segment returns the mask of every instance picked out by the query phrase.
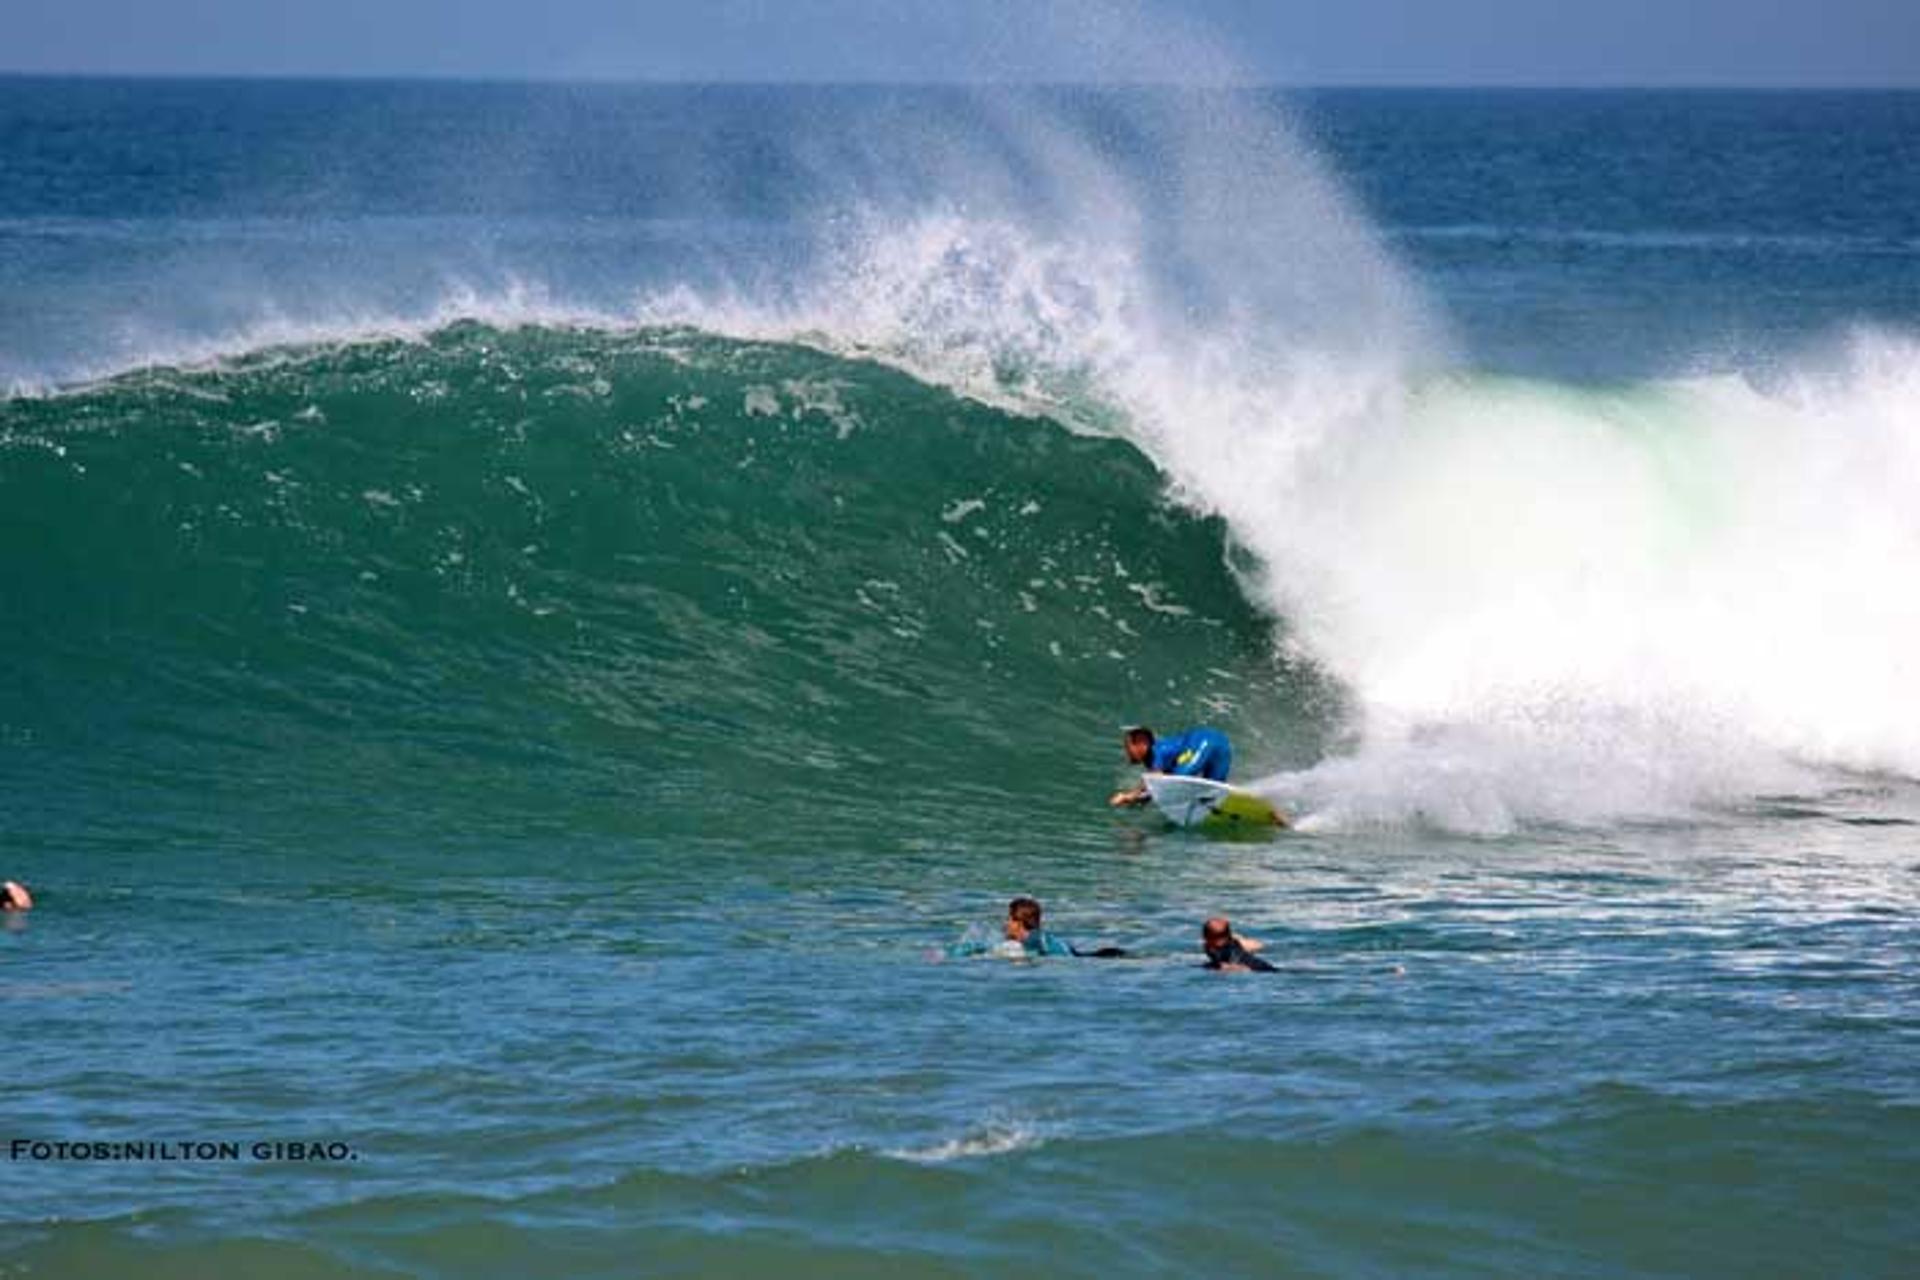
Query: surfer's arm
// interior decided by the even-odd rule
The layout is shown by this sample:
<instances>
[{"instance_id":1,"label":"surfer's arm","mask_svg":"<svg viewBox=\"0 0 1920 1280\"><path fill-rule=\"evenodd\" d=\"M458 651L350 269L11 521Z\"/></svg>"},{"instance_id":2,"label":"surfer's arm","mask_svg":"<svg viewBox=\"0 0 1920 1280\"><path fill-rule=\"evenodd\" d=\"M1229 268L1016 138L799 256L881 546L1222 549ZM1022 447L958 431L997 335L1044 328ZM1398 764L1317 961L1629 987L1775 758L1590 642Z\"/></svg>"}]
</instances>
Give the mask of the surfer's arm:
<instances>
[{"instance_id":1,"label":"surfer's arm","mask_svg":"<svg viewBox=\"0 0 1920 1280\"><path fill-rule=\"evenodd\" d=\"M1121 791L1114 793L1109 802L1112 807L1125 807L1141 805L1148 803L1150 799L1150 792L1142 786L1134 789Z\"/></svg>"}]
</instances>

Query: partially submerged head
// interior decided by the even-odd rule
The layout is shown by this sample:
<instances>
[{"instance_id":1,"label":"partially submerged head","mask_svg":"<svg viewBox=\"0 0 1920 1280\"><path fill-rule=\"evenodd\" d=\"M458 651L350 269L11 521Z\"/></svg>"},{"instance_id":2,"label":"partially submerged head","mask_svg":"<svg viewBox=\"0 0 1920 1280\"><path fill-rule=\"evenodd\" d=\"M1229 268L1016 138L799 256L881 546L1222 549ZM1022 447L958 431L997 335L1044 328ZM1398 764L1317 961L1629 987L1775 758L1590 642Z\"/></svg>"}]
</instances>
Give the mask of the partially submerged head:
<instances>
[{"instance_id":1,"label":"partially submerged head","mask_svg":"<svg viewBox=\"0 0 1920 1280\"><path fill-rule=\"evenodd\" d=\"M1137 765L1145 764L1149 757L1155 741L1154 733L1144 725L1132 725L1123 730L1123 741L1127 757L1130 763Z\"/></svg>"},{"instance_id":2,"label":"partially submerged head","mask_svg":"<svg viewBox=\"0 0 1920 1280\"><path fill-rule=\"evenodd\" d=\"M1009 902L1008 917L1005 927L1005 935L1009 940L1023 942L1029 934L1041 928L1043 909L1038 901L1029 897L1018 897Z\"/></svg>"},{"instance_id":3,"label":"partially submerged head","mask_svg":"<svg viewBox=\"0 0 1920 1280\"><path fill-rule=\"evenodd\" d=\"M0 883L0 911L26 911L32 909L33 903L31 895L23 884L9 880Z\"/></svg>"}]
</instances>

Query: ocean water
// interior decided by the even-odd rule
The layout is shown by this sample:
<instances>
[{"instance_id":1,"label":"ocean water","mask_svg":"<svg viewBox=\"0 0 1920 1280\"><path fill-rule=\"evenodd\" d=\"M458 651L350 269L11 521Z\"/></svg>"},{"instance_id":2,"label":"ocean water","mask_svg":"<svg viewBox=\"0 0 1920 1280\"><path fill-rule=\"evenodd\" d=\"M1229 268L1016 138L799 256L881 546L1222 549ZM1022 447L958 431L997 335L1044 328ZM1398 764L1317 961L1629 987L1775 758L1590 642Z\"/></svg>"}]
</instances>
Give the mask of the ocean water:
<instances>
[{"instance_id":1,"label":"ocean water","mask_svg":"<svg viewBox=\"0 0 1920 1280\"><path fill-rule=\"evenodd\" d=\"M32 884L40 907L0 926L0 1275L34 1276L982 1275L1041 1264L1057 1275L1911 1275L1920 1269L1920 718L1920 95L611 87L13 79L0 87L0 875ZM1299 818L1273 840L1215 842L1103 804L1124 777L1119 724L1227 728L1239 772ZM1039 896L1057 933L1137 954L1111 963L939 958L1021 892ZM1267 941L1278 975L1204 973L1195 933L1212 913Z\"/></svg>"}]
</instances>

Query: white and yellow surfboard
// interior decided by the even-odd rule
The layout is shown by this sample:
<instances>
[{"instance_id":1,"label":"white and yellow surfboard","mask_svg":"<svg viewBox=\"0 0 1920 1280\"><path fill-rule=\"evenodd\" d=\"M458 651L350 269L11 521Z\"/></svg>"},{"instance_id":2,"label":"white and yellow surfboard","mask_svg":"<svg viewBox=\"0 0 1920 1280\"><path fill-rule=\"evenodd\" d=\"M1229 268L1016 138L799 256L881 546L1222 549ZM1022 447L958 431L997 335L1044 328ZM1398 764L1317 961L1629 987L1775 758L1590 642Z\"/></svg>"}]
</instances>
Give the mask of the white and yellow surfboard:
<instances>
[{"instance_id":1,"label":"white and yellow surfboard","mask_svg":"<svg viewBox=\"0 0 1920 1280\"><path fill-rule=\"evenodd\" d=\"M1148 772L1143 779L1154 805L1167 819L1184 828L1196 828L1211 832L1283 828L1288 825L1286 816L1269 801L1255 793L1209 779Z\"/></svg>"}]
</instances>

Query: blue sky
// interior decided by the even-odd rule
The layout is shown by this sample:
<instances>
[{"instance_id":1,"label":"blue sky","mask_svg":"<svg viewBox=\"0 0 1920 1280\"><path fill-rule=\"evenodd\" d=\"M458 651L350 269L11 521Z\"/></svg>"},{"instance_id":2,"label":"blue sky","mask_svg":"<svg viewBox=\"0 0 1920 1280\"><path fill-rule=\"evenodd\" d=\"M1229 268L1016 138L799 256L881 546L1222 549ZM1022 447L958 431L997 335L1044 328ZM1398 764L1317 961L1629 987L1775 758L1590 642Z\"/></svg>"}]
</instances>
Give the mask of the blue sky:
<instances>
[{"instance_id":1,"label":"blue sky","mask_svg":"<svg viewBox=\"0 0 1920 1280\"><path fill-rule=\"evenodd\" d=\"M334 0L298 5L261 0L10 0L0 52L2 70L51 73L317 75L788 81L1171 80L1231 78L1302 84L1920 86L1920 0L1181 0L1054 0L459 0Z\"/></svg>"}]
</instances>

